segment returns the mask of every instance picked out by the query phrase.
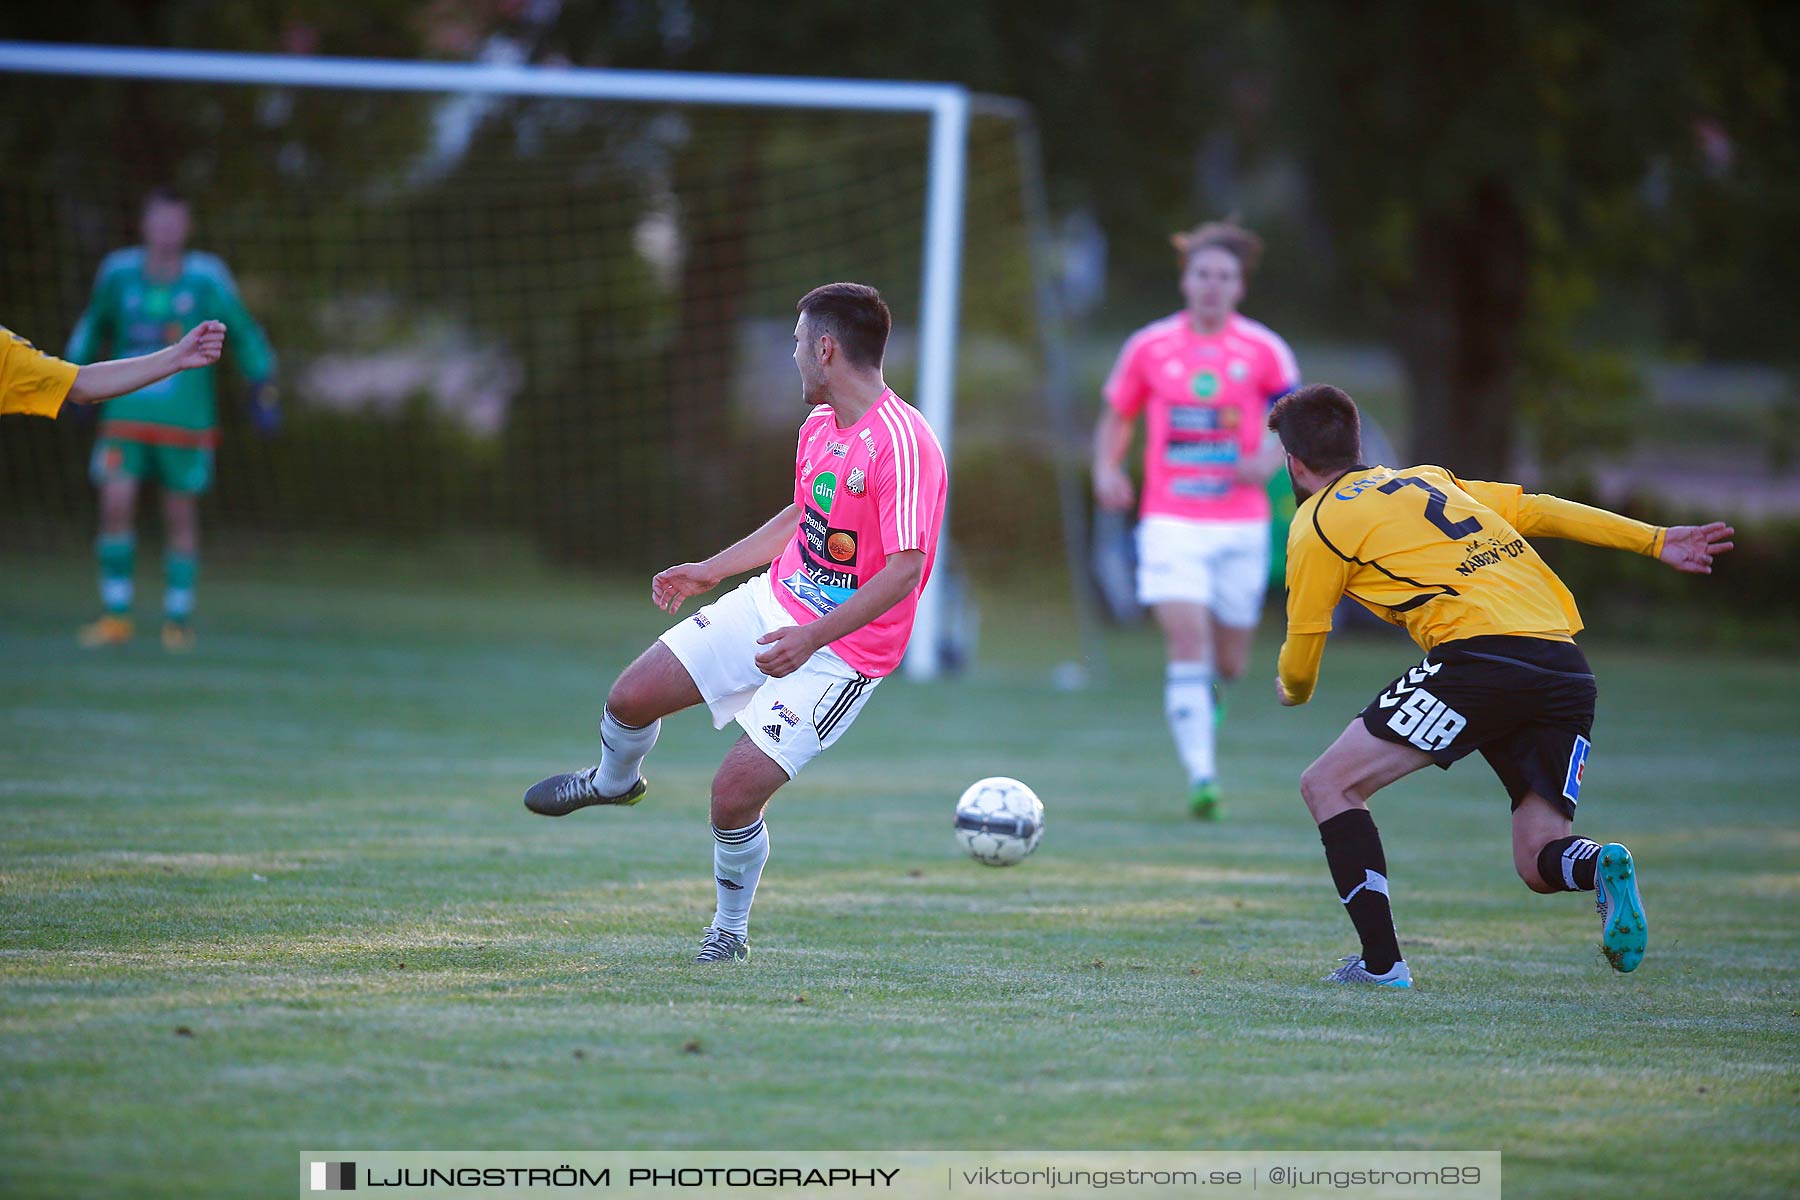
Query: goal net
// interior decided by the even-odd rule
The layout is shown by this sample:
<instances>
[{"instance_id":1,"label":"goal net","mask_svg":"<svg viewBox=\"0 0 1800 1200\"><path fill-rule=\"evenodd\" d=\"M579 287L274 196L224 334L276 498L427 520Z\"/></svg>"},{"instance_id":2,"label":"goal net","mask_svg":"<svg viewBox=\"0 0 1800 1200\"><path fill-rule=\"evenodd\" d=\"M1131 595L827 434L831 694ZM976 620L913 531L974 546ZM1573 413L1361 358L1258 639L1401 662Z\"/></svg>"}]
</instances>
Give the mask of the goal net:
<instances>
[{"instance_id":1,"label":"goal net","mask_svg":"<svg viewBox=\"0 0 1800 1200\"><path fill-rule=\"evenodd\" d=\"M898 392L920 404L932 117L926 113L432 91L387 91L371 63L367 87L50 75L0 70L0 161L10 185L0 191L0 323L60 354L107 252L136 242L139 207L152 186L177 189L193 209L192 247L222 258L276 351L286 422L276 438L251 433L230 345L218 377L222 444L204 520L224 537L318 534L413 540L474 531L529 537L551 561L644 567L709 553L784 504L801 404L790 339L796 299L818 283L847 278L880 286L897 319L886 372ZM995 577L1017 567L1059 569L1062 537L1051 472L1060 446L1046 419L1022 165L1013 120L979 113L968 120L954 395L952 533L969 573ZM0 429L0 548L73 548L92 536L94 503L86 471L94 427L65 413L56 423L9 418Z\"/></svg>"}]
</instances>

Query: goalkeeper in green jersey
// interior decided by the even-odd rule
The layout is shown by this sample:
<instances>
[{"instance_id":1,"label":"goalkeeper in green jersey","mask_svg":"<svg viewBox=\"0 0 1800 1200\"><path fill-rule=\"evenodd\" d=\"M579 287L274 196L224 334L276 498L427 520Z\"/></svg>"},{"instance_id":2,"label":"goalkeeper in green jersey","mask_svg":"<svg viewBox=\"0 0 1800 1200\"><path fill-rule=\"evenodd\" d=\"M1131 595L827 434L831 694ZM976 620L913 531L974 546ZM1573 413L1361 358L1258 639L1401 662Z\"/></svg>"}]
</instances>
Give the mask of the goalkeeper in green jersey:
<instances>
[{"instance_id":1,"label":"goalkeeper in green jersey","mask_svg":"<svg viewBox=\"0 0 1800 1200\"><path fill-rule=\"evenodd\" d=\"M97 542L103 615L80 631L81 645L93 647L121 644L132 637L135 508L141 484L154 480L162 488L165 540L164 646L181 651L193 645L192 619L198 571L198 498L211 485L218 432L212 367L176 375L109 402L101 422L89 473L100 494L100 532ZM160 189L147 196L142 213L143 245L114 251L102 262L90 301L71 338L65 357L75 363L92 363L108 346L115 357L148 354L170 345L198 321L214 319L225 322L237 366L250 385L250 418L260 434L273 434L279 419L273 383L276 360L265 335L243 306L229 271L216 256L186 249L192 215L184 198Z\"/></svg>"}]
</instances>

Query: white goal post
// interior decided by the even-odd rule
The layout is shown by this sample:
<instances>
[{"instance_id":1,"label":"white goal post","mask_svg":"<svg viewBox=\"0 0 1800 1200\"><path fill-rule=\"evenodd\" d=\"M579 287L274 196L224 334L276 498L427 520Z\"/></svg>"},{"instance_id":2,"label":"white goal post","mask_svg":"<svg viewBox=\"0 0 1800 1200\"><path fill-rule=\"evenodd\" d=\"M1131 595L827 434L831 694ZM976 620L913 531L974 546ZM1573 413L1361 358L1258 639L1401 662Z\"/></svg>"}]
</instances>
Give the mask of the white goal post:
<instances>
[{"instance_id":1,"label":"white goal post","mask_svg":"<svg viewBox=\"0 0 1800 1200\"><path fill-rule=\"evenodd\" d=\"M930 118L918 365L918 405L940 438L948 462L951 453L970 94L959 85L582 68L558 68L111 47L0 41L0 72L180 82L677 103L701 105L920 113ZM904 670L912 679L932 679L939 673L944 614L940 572L923 596Z\"/></svg>"}]
</instances>

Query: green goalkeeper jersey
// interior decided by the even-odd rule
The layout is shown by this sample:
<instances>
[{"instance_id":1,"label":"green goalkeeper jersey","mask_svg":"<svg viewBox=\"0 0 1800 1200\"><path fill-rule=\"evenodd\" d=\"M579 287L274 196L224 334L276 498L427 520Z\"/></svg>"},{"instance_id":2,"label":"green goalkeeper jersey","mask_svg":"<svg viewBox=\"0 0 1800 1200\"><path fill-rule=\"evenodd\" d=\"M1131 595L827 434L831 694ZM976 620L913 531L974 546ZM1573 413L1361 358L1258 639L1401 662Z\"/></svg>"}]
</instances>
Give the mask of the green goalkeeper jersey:
<instances>
[{"instance_id":1,"label":"green goalkeeper jersey","mask_svg":"<svg viewBox=\"0 0 1800 1200\"><path fill-rule=\"evenodd\" d=\"M173 278L153 278L146 273L146 251L140 246L113 251L101 264L90 303L74 329L65 357L80 365L97 361L110 346L110 357L131 357L162 350L205 319L223 320L239 371L251 383L267 382L275 371L275 359L265 334L244 307L228 268L214 255L193 251L183 254L179 274ZM147 425L186 430L210 430L217 424L213 366L180 372L140 390L109 401L104 415L108 424Z\"/></svg>"}]
</instances>

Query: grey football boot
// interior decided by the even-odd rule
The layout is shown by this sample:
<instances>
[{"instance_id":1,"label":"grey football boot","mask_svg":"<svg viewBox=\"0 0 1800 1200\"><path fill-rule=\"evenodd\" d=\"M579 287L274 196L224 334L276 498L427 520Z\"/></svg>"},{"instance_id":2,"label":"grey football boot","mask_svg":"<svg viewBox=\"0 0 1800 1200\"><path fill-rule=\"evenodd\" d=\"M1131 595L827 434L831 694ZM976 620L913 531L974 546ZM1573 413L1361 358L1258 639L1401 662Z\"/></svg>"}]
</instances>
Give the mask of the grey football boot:
<instances>
[{"instance_id":1,"label":"grey football boot","mask_svg":"<svg viewBox=\"0 0 1800 1200\"><path fill-rule=\"evenodd\" d=\"M1412 985L1410 970L1404 960L1398 961L1385 973L1378 975L1369 971L1360 954L1353 954L1344 957L1340 966L1322 980L1341 984L1358 983L1402 989L1410 989Z\"/></svg>"},{"instance_id":2,"label":"grey football boot","mask_svg":"<svg viewBox=\"0 0 1800 1200\"><path fill-rule=\"evenodd\" d=\"M694 961L699 964L724 961L742 961L748 958L748 940L734 933L708 925L704 931L702 945Z\"/></svg>"},{"instance_id":3,"label":"grey football boot","mask_svg":"<svg viewBox=\"0 0 1800 1200\"><path fill-rule=\"evenodd\" d=\"M551 776L538 782L525 792L523 802L527 809L540 815L560 817L586 807L599 805L618 806L631 806L641 802L647 791L646 779L640 777L632 787L622 795L608 796L601 793L597 785L599 766L594 766L582 771Z\"/></svg>"}]
</instances>

